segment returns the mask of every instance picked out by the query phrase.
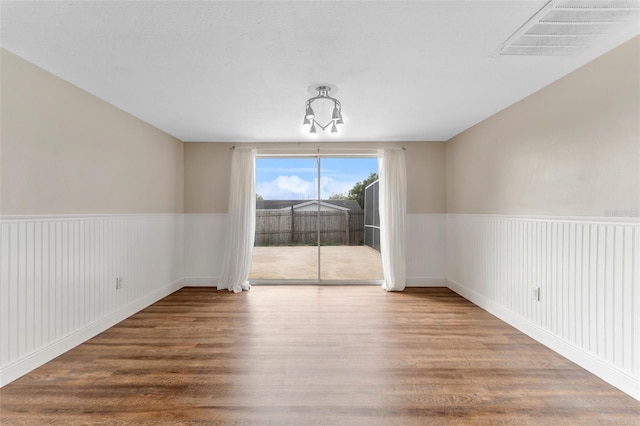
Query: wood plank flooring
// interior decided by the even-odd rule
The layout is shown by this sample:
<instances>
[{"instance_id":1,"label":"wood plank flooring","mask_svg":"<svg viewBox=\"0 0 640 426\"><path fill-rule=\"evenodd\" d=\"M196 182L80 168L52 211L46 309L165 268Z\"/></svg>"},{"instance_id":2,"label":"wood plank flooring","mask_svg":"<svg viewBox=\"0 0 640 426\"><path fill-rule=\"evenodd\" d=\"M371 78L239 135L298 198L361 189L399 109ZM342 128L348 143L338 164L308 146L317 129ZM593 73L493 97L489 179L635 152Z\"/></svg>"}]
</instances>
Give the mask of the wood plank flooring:
<instances>
[{"instance_id":1,"label":"wood plank flooring","mask_svg":"<svg viewBox=\"0 0 640 426\"><path fill-rule=\"evenodd\" d=\"M535 424L559 425L640 424L640 403L480 309L448 289L409 289L402 293L386 293L376 286L257 286L239 295L207 288L184 288L0 390L0 424L229 424L290 425Z\"/></svg>"}]
</instances>

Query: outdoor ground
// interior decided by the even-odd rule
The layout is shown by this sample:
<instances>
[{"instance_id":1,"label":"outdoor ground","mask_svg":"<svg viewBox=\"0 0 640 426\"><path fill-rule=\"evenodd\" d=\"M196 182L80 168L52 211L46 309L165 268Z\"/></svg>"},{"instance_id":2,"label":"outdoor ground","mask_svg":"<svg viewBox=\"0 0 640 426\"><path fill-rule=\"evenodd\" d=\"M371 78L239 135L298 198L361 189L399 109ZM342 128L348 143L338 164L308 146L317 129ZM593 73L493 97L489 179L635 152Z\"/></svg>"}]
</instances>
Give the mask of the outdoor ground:
<instances>
[{"instance_id":1,"label":"outdoor ground","mask_svg":"<svg viewBox=\"0 0 640 426\"><path fill-rule=\"evenodd\" d=\"M317 272L318 252L316 246L272 246L268 247L254 247L252 266L249 279L317 279ZM321 246L321 280L383 280L380 254L368 246Z\"/></svg>"}]
</instances>

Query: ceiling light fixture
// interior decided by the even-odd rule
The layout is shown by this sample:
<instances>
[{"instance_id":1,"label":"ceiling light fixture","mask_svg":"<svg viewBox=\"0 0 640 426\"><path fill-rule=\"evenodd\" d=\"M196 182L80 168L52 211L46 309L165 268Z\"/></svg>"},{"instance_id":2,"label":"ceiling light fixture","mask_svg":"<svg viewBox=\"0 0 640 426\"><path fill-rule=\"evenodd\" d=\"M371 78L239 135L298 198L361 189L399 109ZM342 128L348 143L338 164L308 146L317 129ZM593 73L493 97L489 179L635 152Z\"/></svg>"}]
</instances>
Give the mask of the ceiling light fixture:
<instances>
[{"instance_id":1,"label":"ceiling light fixture","mask_svg":"<svg viewBox=\"0 0 640 426\"><path fill-rule=\"evenodd\" d=\"M331 126L331 133L334 134L338 133L337 125L341 125L344 124L341 112L341 103L335 98L329 96L330 87L326 85L321 85L316 88L317 95L307 100L305 106L305 116L303 121L303 125L310 125L309 133L316 134L316 124L324 131L327 127ZM327 123L323 125L322 123L317 120L317 116L312 106L313 102L321 100L324 103L333 103L331 117Z\"/></svg>"}]
</instances>

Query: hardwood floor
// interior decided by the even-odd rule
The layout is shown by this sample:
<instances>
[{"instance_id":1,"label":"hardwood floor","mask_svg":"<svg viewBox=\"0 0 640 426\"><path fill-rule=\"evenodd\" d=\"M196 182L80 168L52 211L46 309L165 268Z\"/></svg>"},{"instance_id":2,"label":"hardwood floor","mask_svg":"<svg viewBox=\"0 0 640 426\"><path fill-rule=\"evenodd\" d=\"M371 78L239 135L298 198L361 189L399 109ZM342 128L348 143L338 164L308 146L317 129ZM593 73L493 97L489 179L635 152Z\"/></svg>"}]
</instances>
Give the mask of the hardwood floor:
<instances>
[{"instance_id":1,"label":"hardwood floor","mask_svg":"<svg viewBox=\"0 0 640 426\"><path fill-rule=\"evenodd\" d=\"M386 293L376 286L255 286L248 292L236 294L205 288L184 288L0 390L0 424L231 424L405 425L418 424L640 424L640 403L490 315L448 289L409 289L402 293Z\"/></svg>"}]
</instances>

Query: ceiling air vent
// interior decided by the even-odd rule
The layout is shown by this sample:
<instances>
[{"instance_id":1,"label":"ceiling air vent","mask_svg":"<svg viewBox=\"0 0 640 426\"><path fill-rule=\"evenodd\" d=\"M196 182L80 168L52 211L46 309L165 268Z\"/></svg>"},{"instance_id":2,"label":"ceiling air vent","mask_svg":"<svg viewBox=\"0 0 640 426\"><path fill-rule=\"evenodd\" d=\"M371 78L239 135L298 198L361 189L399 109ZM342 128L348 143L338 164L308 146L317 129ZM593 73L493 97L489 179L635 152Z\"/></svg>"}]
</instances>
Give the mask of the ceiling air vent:
<instances>
[{"instance_id":1,"label":"ceiling air vent","mask_svg":"<svg viewBox=\"0 0 640 426\"><path fill-rule=\"evenodd\" d=\"M598 42L601 37L614 33L622 27L634 22L640 24L640 0L614 0L610 1L592 0L556 0L549 2L504 42L492 56L503 55L547 56L568 55L573 55Z\"/></svg>"}]
</instances>

